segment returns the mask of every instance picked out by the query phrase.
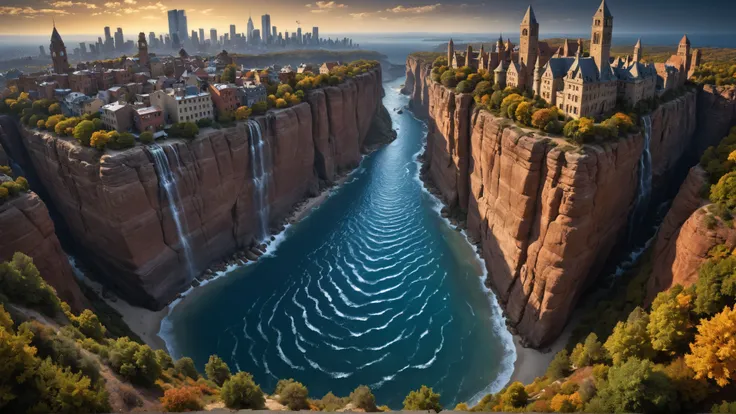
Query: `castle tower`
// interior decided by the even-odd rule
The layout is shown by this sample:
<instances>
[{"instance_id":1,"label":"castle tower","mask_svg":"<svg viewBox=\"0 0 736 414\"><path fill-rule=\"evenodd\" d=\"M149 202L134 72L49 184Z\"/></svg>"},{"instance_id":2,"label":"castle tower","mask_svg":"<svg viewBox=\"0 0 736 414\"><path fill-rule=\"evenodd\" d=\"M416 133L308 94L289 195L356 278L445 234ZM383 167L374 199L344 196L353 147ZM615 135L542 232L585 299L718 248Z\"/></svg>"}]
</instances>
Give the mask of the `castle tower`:
<instances>
[{"instance_id":1,"label":"castle tower","mask_svg":"<svg viewBox=\"0 0 736 414\"><path fill-rule=\"evenodd\" d=\"M578 46L577 50L576 55L580 55L578 56L583 57L584 53L584 42L582 38L579 38L578 41Z\"/></svg>"},{"instance_id":2,"label":"castle tower","mask_svg":"<svg viewBox=\"0 0 736 414\"><path fill-rule=\"evenodd\" d=\"M505 59L505 48L504 43L502 38L502 34L500 34L496 47L497 48L498 58L499 62L503 62ZM495 70L495 67L491 69Z\"/></svg>"},{"instance_id":3,"label":"castle tower","mask_svg":"<svg viewBox=\"0 0 736 414\"><path fill-rule=\"evenodd\" d=\"M691 43L687 35L684 35L680 42L678 46L677 56L681 57L683 62L685 71L687 72L690 70L691 62L691 53L690 49L691 47Z\"/></svg>"},{"instance_id":4,"label":"castle tower","mask_svg":"<svg viewBox=\"0 0 736 414\"><path fill-rule=\"evenodd\" d=\"M642 48L641 39L639 39L634 47L634 51L633 58L634 62L639 62L641 61L642 53Z\"/></svg>"},{"instance_id":5,"label":"castle tower","mask_svg":"<svg viewBox=\"0 0 736 414\"><path fill-rule=\"evenodd\" d=\"M473 50L471 45L469 44L468 44L466 52L465 61L465 65L463 66L472 67L472 62Z\"/></svg>"},{"instance_id":6,"label":"castle tower","mask_svg":"<svg viewBox=\"0 0 736 414\"><path fill-rule=\"evenodd\" d=\"M148 52L147 42L145 34L146 33L140 32L138 42L139 60L140 66L148 68L150 63Z\"/></svg>"},{"instance_id":7,"label":"castle tower","mask_svg":"<svg viewBox=\"0 0 736 414\"><path fill-rule=\"evenodd\" d=\"M451 38L448 44L447 55L448 67L452 69L453 62L453 58L455 53L454 48L454 43L452 39Z\"/></svg>"},{"instance_id":8,"label":"castle tower","mask_svg":"<svg viewBox=\"0 0 736 414\"><path fill-rule=\"evenodd\" d=\"M591 37L591 45L590 56L594 59L599 71L603 71L605 66L609 64L611 43L613 24L613 17L606 5L605 0L602 0L601 4L593 17L593 21Z\"/></svg>"},{"instance_id":9,"label":"castle tower","mask_svg":"<svg viewBox=\"0 0 736 414\"><path fill-rule=\"evenodd\" d=\"M541 96L541 84L542 72L543 68L541 64L541 60L539 56L537 56L535 65L533 81L533 91L535 96Z\"/></svg>"},{"instance_id":10,"label":"castle tower","mask_svg":"<svg viewBox=\"0 0 736 414\"><path fill-rule=\"evenodd\" d=\"M54 72L58 74L62 74L66 73L69 67L68 59L64 43L54 24L51 39L50 48L50 52L52 59Z\"/></svg>"},{"instance_id":11,"label":"castle tower","mask_svg":"<svg viewBox=\"0 0 736 414\"><path fill-rule=\"evenodd\" d=\"M521 23L520 28L519 63L523 66L521 67L528 66L527 72L531 75L533 70L533 63L537 61L538 45L539 25L537 21L531 5L530 5Z\"/></svg>"}]
</instances>

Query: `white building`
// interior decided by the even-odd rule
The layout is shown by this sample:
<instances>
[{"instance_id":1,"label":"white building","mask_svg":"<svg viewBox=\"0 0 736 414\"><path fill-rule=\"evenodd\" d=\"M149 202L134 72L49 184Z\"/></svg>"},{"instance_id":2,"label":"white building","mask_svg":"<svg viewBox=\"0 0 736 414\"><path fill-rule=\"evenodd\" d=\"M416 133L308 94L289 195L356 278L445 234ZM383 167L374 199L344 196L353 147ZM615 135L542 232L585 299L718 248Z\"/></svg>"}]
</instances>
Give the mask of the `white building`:
<instances>
[{"instance_id":1,"label":"white building","mask_svg":"<svg viewBox=\"0 0 736 414\"><path fill-rule=\"evenodd\" d=\"M210 94L206 92L193 92L190 87L188 92L182 89L175 90L157 91L150 94L150 104L163 109L164 113L164 119L166 123L192 122L196 122L202 119L214 120L214 113L212 100Z\"/></svg>"}]
</instances>

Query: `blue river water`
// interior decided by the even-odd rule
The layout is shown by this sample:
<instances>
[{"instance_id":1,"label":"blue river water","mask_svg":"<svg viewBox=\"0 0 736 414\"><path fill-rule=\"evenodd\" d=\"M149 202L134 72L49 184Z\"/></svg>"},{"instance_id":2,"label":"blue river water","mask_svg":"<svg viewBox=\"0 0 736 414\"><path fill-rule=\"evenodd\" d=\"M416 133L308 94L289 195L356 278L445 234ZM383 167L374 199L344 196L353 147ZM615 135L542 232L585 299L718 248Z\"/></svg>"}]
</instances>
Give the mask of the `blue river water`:
<instances>
[{"instance_id":1,"label":"blue river water","mask_svg":"<svg viewBox=\"0 0 736 414\"><path fill-rule=\"evenodd\" d=\"M161 333L174 357L191 356L201 372L210 354L219 354L233 369L252 373L265 392L272 392L278 378L293 378L308 386L311 398L320 398L330 390L337 395L348 395L357 385L370 385L379 403L400 409L406 393L423 385L432 386L448 409L458 402L476 401L486 393L499 390L509 380L516 356L511 339L493 295L483 287L483 266L462 234L452 229L438 213L439 203L423 189L418 176L419 165L416 160L426 136L426 126L407 111L400 115L396 110L409 102L398 91L403 78L385 84L385 104L399 133L396 141L364 158L358 170L317 209L279 236L278 246L253 265L243 267L195 290L170 312Z\"/></svg>"}]
</instances>

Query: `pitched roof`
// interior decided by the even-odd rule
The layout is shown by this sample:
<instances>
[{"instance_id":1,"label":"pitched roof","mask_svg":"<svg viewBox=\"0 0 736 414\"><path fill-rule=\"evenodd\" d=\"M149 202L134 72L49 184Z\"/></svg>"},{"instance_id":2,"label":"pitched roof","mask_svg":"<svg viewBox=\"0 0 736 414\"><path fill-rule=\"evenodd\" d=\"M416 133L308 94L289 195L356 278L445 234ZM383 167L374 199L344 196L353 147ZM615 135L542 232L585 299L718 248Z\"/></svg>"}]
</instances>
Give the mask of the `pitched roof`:
<instances>
[{"instance_id":1,"label":"pitched roof","mask_svg":"<svg viewBox=\"0 0 736 414\"><path fill-rule=\"evenodd\" d=\"M575 61L575 58L571 57L560 57L558 58L551 58L545 67L551 69L554 78L560 78L565 76L568 71Z\"/></svg>"},{"instance_id":2,"label":"pitched roof","mask_svg":"<svg viewBox=\"0 0 736 414\"><path fill-rule=\"evenodd\" d=\"M522 21L522 24L535 24L537 23L535 15L531 5L529 5L529 6L524 17Z\"/></svg>"},{"instance_id":3,"label":"pitched roof","mask_svg":"<svg viewBox=\"0 0 736 414\"><path fill-rule=\"evenodd\" d=\"M54 42L63 42L60 35L55 26L54 25L51 37L51 41Z\"/></svg>"},{"instance_id":4,"label":"pitched roof","mask_svg":"<svg viewBox=\"0 0 736 414\"><path fill-rule=\"evenodd\" d=\"M691 44L689 39L686 34L685 34L681 40L679 44L681 45L684 44L689 45Z\"/></svg>"},{"instance_id":5,"label":"pitched roof","mask_svg":"<svg viewBox=\"0 0 736 414\"><path fill-rule=\"evenodd\" d=\"M600 5L596 14L598 14L602 13L604 17L608 18L609 17L613 17L611 13L606 4L606 0L602 0L601 5Z\"/></svg>"},{"instance_id":6,"label":"pitched roof","mask_svg":"<svg viewBox=\"0 0 736 414\"><path fill-rule=\"evenodd\" d=\"M598 68L596 64L594 58L576 58L575 59L570 69L573 73L573 77L577 77L579 74L582 78L584 83L593 82L598 82L601 78L601 73L599 73Z\"/></svg>"}]
</instances>

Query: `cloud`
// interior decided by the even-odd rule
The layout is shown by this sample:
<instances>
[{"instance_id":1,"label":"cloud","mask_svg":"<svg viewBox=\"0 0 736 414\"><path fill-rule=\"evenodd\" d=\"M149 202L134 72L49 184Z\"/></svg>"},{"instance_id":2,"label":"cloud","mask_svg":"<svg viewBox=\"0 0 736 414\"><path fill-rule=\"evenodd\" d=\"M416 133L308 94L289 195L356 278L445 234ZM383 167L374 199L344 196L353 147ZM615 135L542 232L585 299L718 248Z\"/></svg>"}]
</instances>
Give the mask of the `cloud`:
<instances>
[{"instance_id":1,"label":"cloud","mask_svg":"<svg viewBox=\"0 0 736 414\"><path fill-rule=\"evenodd\" d=\"M348 15L354 19L355 19L359 20L368 17L381 13L381 11L377 11L375 12L365 12L351 13Z\"/></svg>"},{"instance_id":2,"label":"cloud","mask_svg":"<svg viewBox=\"0 0 736 414\"><path fill-rule=\"evenodd\" d=\"M89 9L97 9L97 6L94 4L81 2L67 1L55 1L49 3L52 7L57 8L67 8L75 6L79 6L88 8Z\"/></svg>"},{"instance_id":3,"label":"cloud","mask_svg":"<svg viewBox=\"0 0 736 414\"><path fill-rule=\"evenodd\" d=\"M205 15L209 15L214 9L210 8L208 9L201 10L201 12L200 13Z\"/></svg>"},{"instance_id":4,"label":"cloud","mask_svg":"<svg viewBox=\"0 0 736 414\"><path fill-rule=\"evenodd\" d=\"M314 7L313 6L313 4L309 3L304 6L308 8Z\"/></svg>"},{"instance_id":5,"label":"cloud","mask_svg":"<svg viewBox=\"0 0 736 414\"><path fill-rule=\"evenodd\" d=\"M135 0L124 0L125 5L126 4L133 5L137 4L137 1Z\"/></svg>"},{"instance_id":6,"label":"cloud","mask_svg":"<svg viewBox=\"0 0 736 414\"><path fill-rule=\"evenodd\" d=\"M66 11L57 9L50 9L48 8L38 9L31 7L0 6L0 15L4 15L21 16L28 18L33 18L37 16L54 14L59 15L66 15L71 14Z\"/></svg>"},{"instance_id":7,"label":"cloud","mask_svg":"<svg viewBox=\"0 0 736 414\"><path fill-rule=\"evenodd\" d=\"M334 1L318 1L314 4L320 9L327 9L344 8L348 7L347 5L343 4L337 3Z\"/></svg>"},{"instance_id":8,"label":"cloud","mask_svg":"<svg viewBox=\"0 0 736 414\"><path fill-rule=\"evenodd\" d=\"M157 2L157 3L139 7L139 10L156 10L165 11L169 8L163 4L159 2ZM189 9L187 10L191 12L196 11L193 9Z\"/></svg>"},{"instance_id":9,"label":"cloud","mask_svg":"<svg viewBox=\"0 0 736 414\"><path fill-rule=\"evenodd\" d=\"M442 5L438 2L437 4L431 5L411 7L406 7L402 5L397 6L393 8L386 9L386 11L393 13L421 14L431 12L435 10Z\"/></svg>"},{"instance_id":10,"label":"cloud","mask_svg":"<svg viewBox=\"0 0 736 414\"><path fill-rule=\"evenodd\" d=\"M104 7L107 8L116 8L121 6L122 5L118 2L106 2L105 4L104 2Z\"/></svg>"},{"instance_id":11,"label":"cloud","mask_svg":"<svg viewBox=\"0 0 736 414\"><path fill-rule=\"evenodd\" d=\"M130 14L139 13L140 11L140 10L132 8L124 8L120 10L120 11L125 14Z\"/></svg>"},{"instance_id":12,"label":"cloud","mask_svg":"<svg viewBox=\"0 0 736 414\"><path fill-rule=\"evenodd\" d=\"M147 16L142 17L142 19L149 20L158 20L159 18L160 17L149 15L145 15Z\"/></svg>"}]
</instances>

